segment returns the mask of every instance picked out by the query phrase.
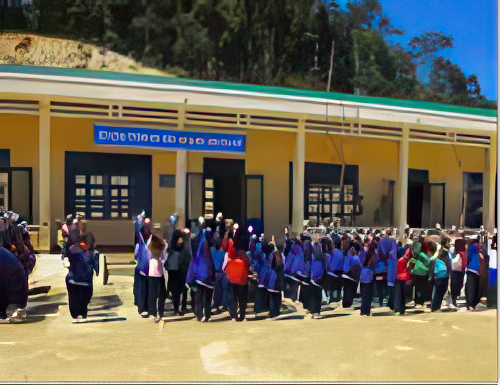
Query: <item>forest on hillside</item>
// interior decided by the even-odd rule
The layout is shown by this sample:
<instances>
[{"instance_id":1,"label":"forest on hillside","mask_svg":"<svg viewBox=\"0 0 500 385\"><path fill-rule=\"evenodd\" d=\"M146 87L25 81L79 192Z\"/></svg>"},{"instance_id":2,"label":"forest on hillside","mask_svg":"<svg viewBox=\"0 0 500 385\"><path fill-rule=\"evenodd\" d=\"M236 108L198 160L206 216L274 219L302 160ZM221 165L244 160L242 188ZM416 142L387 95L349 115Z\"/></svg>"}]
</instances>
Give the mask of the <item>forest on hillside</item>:
<instances>
[{"instance_id":1,"label":"forest on hillside","mask_svg":"<svg viewBox=\"0 0 500 385\"><path fill-rule=\"evenodd\" d=\"M430 30L411 38L407 46L390 43L390 35L405 35L404 30L392 25L390 15L386 14L378 0L349 0L345 8L340 7L337 0L32 0L32 4L24 6L18 18L9 17L5 0L0 0L2 30L22 30L32 33L76 39L95 44L131 57L147 66L163 70L180 77L281 86L364 95L431 101L486 108L496 108L496 102L485 99L476 74L466 75L460 67L443 56L445 51L453 49L453 36ZM430 66L430 74L425 84L416 77L417 66Z\"/></svg>"}]
</instances>

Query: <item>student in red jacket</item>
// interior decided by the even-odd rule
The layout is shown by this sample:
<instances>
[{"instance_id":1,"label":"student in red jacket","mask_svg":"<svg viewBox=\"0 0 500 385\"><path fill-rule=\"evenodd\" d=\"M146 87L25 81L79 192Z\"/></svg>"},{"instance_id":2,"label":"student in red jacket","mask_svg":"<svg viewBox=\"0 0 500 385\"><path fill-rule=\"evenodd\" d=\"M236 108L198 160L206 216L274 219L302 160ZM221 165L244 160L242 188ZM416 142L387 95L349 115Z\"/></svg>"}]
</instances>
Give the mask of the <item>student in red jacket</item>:
<instances>
[{"instance_id":1,"label":"student in red jacket","mask_svg":"<svg viewBox=\"0 0 500 385\"><path fill-rule=\"evenodd\" d=\"M395 283L394 287L395 293L395 311L400 315L404 315L406 302L405 295L405 285L411 285L411 277L408 268L408 263L412 256L411 248L407 246L404 256L399 259L397 263L397 274Z\"/></svg>"},{"instance_id":2,"label":"student in red jacket","mask_svg":"<svg viewBox=\"0 0 500 385\"><path fill-rule=\"evenodd\" d=\"M228 279L227 298L226 296L230 316L232 321L242 321L245 319L248 297L248 276L251 263L250 259L246 253L249 244L248 239L248 233L246 229L238 229L234 235L234 239L230 239L228 243L227 260L224 267ZM237 312L239 306L239 319Z\"/></svg>"}]
</instances>

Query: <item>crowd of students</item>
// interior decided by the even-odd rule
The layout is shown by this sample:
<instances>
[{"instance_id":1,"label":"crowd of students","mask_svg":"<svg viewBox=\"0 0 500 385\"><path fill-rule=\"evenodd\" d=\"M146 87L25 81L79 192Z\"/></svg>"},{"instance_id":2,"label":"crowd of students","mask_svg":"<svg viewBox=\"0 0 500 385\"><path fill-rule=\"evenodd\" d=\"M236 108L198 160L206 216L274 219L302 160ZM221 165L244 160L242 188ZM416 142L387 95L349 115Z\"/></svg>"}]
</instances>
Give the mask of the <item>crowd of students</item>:
<instances>
[{"instance_id":1,"label":"crowd of students","mask_svg":"<svg viewBox=\"0 0 500 385\"><path fill-rule=\"evenodd\" d=\"M162 238L152 233L150 220L143 213L135 220L135 235L136 239L135 258L137 262L134 278L134 301L142 318L152 317L158 323L164 315L166 298L171 297L175 316L187 313L188 296L191 296L191 307L198 321L209 322L212 314L228 311L231 321L245 321L249 296L253 296L254 312L275 319L280 315L283 299L293 304L296 309L315 319L320 318L322 304L341 301L343 308L352 307L357 293L361 296L360 315L370 315L375 292L380 306L386 306L397 315L404 315L409 301L425 311L439 311L445 298L449 309L458 309L457 299L463 287L465 275L466 310L474 310L482 297L486 296L488 273L487 250L477 234L468 240L447 235L420 237L403 245L393 238L392 229L344 232L330 231L325 235L291 234L285 229L285 242L277 246L273 239L267 241L262 234L256 234L251 227L227 226L221 214L208 225L203 218L179 231L176 215L172 215Z\"/></svg>"},{"instance_id":2,"label":"crowd of students","mask_svg":"<svg viewBox=\"0 0 500 385\"><path fill-rule=\"evenodd\" d=\"M358 292L361 298L360 315L370 315L375 293L380 306L386 306L396 314L404 315L409 301L425 311L439 311L444 299L448 308L458 309L457 299L465 285L466 310L474 310L486 293L488 286L488 237L475 234L467 239L456 234L424 236L411 240L409 236L405 245L396 241L391 230L328 231L326 235L310 234L292 234L285 228L285 241L277 246L273 236L269 241L249 227L227 226L222 214L208 224L201 218L180 231L176 214L172 215L162 237L152 233L150 220L142 213L134 221L135 245L134 301L140 315L145 318L153 317L157 323L165 316L166 298L171 298L175 316L183 316L188 310L188 299L197 321L209 322L212 314L227 311L232 322L245 320L249 300L254 303L253 312L275 320L280 314L283 299L312 318L321 318L321 308L324 303L340 302L344 308L352 307ZM2 211L0 215L0 322L7 322L7 308L11 303L18 307L9 321L22 321L26 316L28 293L28 277L34 269L36 259L25 221L20 223L18 214ZM69 216L62 229L62 257L68 270L66 278L70 312L74 322L85 322L93 290L93 274L99 274L98 256L93 235L87 231L84 218ZM492 241L496 249L496 233Z\"/></svg>"},{"instance_id":3,"label":"crowd of students","mask_svg":"<svg viewBox=\"0 0 500 385\"><path fill-rule=\"evenodd\" d=\"M28 225L26 221L21 221L18 214L10 211L0 210L0 322L19 322L26 318L26 311L28 296L28 278L35 266L36 262L36 258L28 230ZM13 313L9 319L7 315L7 309L9 305L16 305L17 309Z\"/></svg>"}]
</instances>

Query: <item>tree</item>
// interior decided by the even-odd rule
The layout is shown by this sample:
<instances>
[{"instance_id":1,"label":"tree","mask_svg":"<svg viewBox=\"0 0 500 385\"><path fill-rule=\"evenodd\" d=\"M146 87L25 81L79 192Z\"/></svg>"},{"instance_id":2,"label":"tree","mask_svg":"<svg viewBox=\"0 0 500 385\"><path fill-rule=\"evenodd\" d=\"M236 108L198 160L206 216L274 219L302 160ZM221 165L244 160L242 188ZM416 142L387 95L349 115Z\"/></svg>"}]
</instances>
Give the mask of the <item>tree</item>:
<instances>
[{"instance_id":1,"label":"tree","mask_svg":"<svg viewBox=\"0 0 500 385\"><path fill-rule=\"evenodd\" d=\"M453 39L452 35L444 35L441 31L437 31L429 30L431 31L424 32L419 36L411 39L408 44L412 51L414 58L418 60L420 64L425 64L426 60L434 60L438 52L447 48L453 48Z\"/></svg>"},{"instance_id":2,"label":"tree","mask_svg":"<svg viewBox=\"0 0 500 385\"><path fill-rule=\"evenodd\" d=\"M341 8L337 0L73 0L33 0L39 7L38 29L36 26L36 12L26 12L25 19L39 32L72 37L96 43L140 60L143 64L194 78L271 85L285 85L302 88L326 90L331 67L331 91L351 93L358 89L360 94L367 95L438 101L491 108L496 106L481 94L481 87L476 75L465 76L461 68L440 56L441 51L453 47L453 36L429 30L411 39L407 47L389 44L387 37L391 35L403 35L404 31L393 26L389 15L384 13L380 0L348 0L345 8ZM426 85L417 79L416 68L426 62L431 64L430 84ZM6 0L0 0L2 7L2 17L5 17ZM334 45L334 56L330 64Z\"/></svg>"}]
</instances>

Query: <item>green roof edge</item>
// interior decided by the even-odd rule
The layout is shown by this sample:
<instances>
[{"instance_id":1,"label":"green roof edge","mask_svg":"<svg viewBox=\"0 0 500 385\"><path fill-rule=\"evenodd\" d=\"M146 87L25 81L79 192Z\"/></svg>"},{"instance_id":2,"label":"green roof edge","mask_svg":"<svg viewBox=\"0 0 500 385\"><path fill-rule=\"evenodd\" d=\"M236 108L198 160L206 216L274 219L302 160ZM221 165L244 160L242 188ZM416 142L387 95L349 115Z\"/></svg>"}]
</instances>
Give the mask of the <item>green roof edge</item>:
<instances>
[{"instance_id":1,"label":"green roof edge","mask_svg":"<svg viewBox=\"0 0 500 385\"><path fill-rule=\"evenodd\" d=\"M380 97L362 96L340 93L307 90L283 87L255 85L249 84L199 80L162 76L106 71L53 67L22 65L10 65L0 64L0 72L32 74L54 76L68 76L85 78L142 82L153 84L161 84L202 87L269 94L327 99L367 104L375 104L399 107L430 110L444 112L491 117L497 117L497 110L462 106L434 102L400 99Z\"/></svg>"}]
</instances>

